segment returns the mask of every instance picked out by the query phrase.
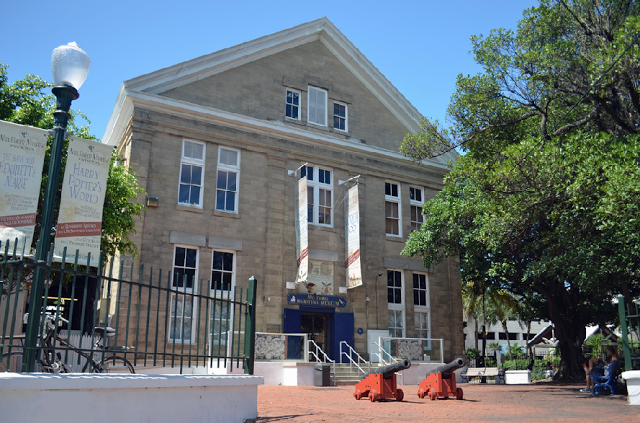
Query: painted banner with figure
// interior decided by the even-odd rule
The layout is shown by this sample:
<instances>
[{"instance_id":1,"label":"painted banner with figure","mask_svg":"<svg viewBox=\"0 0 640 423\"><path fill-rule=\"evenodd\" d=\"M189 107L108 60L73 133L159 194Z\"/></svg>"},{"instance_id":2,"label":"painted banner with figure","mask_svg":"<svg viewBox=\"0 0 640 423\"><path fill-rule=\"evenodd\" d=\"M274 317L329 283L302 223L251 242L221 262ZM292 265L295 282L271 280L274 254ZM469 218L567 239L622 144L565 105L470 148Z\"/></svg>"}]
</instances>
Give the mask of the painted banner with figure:
<instances>
[{"instance_id":1,"label":"painted banner with figure","mask_svg":"<svg viewBox=\"0 0 640 423\"><path fill-rule=\"evenodd\" d=\"M17 252L29 254L34 233L37 209L41 186L43 167L47 143L48 131L42 129L0 121L0 238L2 254L5 250L7 240L11 255L17 237Z\"/></svg>"},{"instance_id":2,"label":"painted banner with figure","mask_svg":"<svg viewBox=\"0 0 640 423\"><path fill-rule=\"evenodd\" d=\"M299 283L306 282L308 278L308 271L309 267L308 258L309 247L308 242L308 205L307 178L303 176L298 182L297 186L295 224L296 228L296 245L297 267L297 274L295 283Z\"/></svg>"},{"instance_id":3,"label":"painted banner with figure","mask_svg":"<svg viewBox=\"0 0 640 423\"><path fill-rule=\"evenodd\" d=\"M86 264L89 252L91 256L90 266L98 266L100 248L102 213L104 202L111 155L113 147L90 140L71 137L69 141L67 160L62 188L60 208L55 240L54 259L61 260L66 246L67 247L66 262L74 262L77 249L79 253L78 258L78 264Z\"/></svg>"},{"instance_id":4,"label":"painted banner with figure","mask_svg":"<svg viewBox=\"0 0 640 423\"><path fill-rule=\"evenodd\" d=\"M354 288L362 285L362 279L360 253L360 232L359 209L358 186L357 184L349 189L345 202L345 232L346 260L345 264L347 281L347 288Z\"/></svg>"}]
</instances>

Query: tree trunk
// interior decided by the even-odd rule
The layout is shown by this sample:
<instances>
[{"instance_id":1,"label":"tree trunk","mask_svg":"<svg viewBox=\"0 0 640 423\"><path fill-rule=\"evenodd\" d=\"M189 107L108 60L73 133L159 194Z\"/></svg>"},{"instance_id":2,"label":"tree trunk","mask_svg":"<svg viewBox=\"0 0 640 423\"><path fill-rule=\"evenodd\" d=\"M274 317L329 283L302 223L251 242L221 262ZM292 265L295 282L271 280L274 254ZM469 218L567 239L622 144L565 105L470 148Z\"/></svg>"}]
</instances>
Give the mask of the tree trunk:
<instances>
[{"instance_id":1,"label":"tree trunk","mask_svg":"<svg viewBox=\"0 0 640 423\"><path fill-rule=\"evenodd\" d=\"M478 350L478 331L479 329L478 320L474 318L475 326L474 336L475 340L475 349Z\"/></svg>"},{"instance_id":2,"label":"tree trunk","mask_svg":"<svg viewBox=\"0 0 640 423\"><path fill-rule=\"evenodd\" d=\"M481 353L482 361L482 366L484 366L484 364L486 353L486 321L485 298L485 291L483 286L482 297L482 355Z\"/></svg>"},{"instance_id":3,"label":"tree trunk","mask_svg":"<svg viewBox=\"0 0 640 423\"><path fill-rule=\"evenodd\" d=\"M508 351L510 361L511 360L513 360L513 354L512 354L510 341L509 332L507 326L507 320L502 320L501 323L507 339Z\"/></svg>"},{"instance_id":4,"label":"tree trunk","mask_svg":"<svg viewBox=\"0 0 640 423\"><path fill-rule=\"evenodd\" d=\"M533 355L533 348L530 346L528 346L530 339L531 324L531 320L528 320L526 325L527 329L526 340L525 346L527 347L527 354L531 360L535 359Z\"/></svg>"},{"instance_id":5,"label":"tree trunk","mask_svg":"<svg viewBox=\"0 0 640 423\"><path fill-rule=\"evenodd\" d=\"M544 294L551 320L554 324L555 330L555 336L558 341L561 357L559 369L554 377L555 381L576 382L584 382L584 373L581 360L582 354L581 347L586 334L585 324L589 318L581 315L576 310L576 305L580 297L562 284L557 282L553 284L547 284Z\"/></svg>"}]
</instances>

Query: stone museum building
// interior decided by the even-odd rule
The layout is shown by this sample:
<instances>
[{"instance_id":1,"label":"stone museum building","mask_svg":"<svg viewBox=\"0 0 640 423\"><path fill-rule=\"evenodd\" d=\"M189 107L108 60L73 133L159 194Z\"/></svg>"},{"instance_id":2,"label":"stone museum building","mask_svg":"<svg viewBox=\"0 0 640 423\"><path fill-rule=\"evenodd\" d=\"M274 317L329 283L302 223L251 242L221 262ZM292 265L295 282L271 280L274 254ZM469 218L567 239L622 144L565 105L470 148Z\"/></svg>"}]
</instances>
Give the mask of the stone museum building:
<instances>
[{"instance_id":1,"label":"stone museum building","mask_svg":"<svg viewBox=\"0 0 640 423\"><path fill-rule=\"evenodd\" d=\"M147 193L147 207L138 223L135 239L144 268L165 269L184 276L192 284L205 283L212 293L246 286L251 275L258 279L257 332L305 333L333 359L338 359L341 340L366 357L378 336L443 339L445 363L462 355L464 348L459 266L456 260L448 260L435 268L424 268L421 258L400 255L410 232L420 227L422 221L421 206L442 188L448 161L455 159L455 152L416 165L398 151L405 133L417 133L422 116L367 58L327 19L323 18L123 82L103 142L116 147ZM345 265L347 259L345 205L348 189L358 186L360 283L351 288ZM299 179L306 178L307 270L303 283L296 283L299 269L297 204ZM185 319L193 316L188 310L177 310Z\"/></svg>"}]
</instances>

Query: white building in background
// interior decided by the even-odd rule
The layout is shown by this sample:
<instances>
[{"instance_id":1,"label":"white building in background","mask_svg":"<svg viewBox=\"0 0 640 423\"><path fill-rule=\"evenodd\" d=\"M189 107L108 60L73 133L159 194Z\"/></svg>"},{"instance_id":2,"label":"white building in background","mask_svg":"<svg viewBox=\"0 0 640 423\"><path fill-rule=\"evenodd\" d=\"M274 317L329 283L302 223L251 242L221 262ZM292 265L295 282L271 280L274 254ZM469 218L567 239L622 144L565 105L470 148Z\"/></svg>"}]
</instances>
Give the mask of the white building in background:
<instances>
[{"instance_id":1,"label":"white building in background","mask_svg":"<svg viewBox=\"0 0 640 423\"><path fill-rule=\"evenodd\" d=\"M498 342L502 348L502 352L506 353L508 349L508 340L512 346L516 344L521 346L526 350L527 345L530 340L534 343L534 355L541 358L550 353L551 349L555 348L556 344L556 340L554 335L553 324L547 320L542 320L532 321L528 332L527 325L516 320L508 320L507 325L508 336L501 323L492 324L487 327L487 344ZM466 324L464 329L465 349L472 348L476 348L474 333L476 326L475 322L472 318ZM478 320L478 341L477 348L482 350L482 339L481 335L482 325Z\"/></svg>"}]
</instances>

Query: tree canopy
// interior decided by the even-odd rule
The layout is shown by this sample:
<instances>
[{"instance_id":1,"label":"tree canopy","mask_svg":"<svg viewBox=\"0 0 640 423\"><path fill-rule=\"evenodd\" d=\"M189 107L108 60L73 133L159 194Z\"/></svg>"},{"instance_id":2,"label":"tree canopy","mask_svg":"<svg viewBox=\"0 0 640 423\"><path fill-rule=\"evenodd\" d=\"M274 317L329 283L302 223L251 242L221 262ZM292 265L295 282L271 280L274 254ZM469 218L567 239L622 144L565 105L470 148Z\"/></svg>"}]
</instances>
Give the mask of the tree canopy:
<instances>
[{"instance_id":1,"label":"tree canopy","mask_svg":"<svg viewBox=\"0 0 640 423\"><path fill-rule=\"evenodd\" d=\"M118 251L125 254L137 255L137 246L129 240L129 235L136 232L134 217L139 217L144 205L133 201L145 191L138 184L132 169L119 164L117 152L113 151L106 189L102 220L101 249L106 256L112 256ZM53 85L34 75L27 75L23 78L9 85L7 71L9 65L0 63L0 120L47 129L52 129L54 124L55 96L44 92ZM84 113L71 110L67 131L70 135L99 141L95 136L90 134L89 121ZM44 163L40 198L38 208L41 209L46 186L52 138L49 137ZM60 191L64 173L68 141L65 141L60 169ZM57 221L59 202L58 196L54 213L54 227ZM36 216L36 234L40 229L40 214ZM35 237L31 247L35 248L37 239ZM78 122L87 122L81 127Z\"/></svg>"},{"instance_id":2,"label":"tree canopy","mask_svg":"<svg viewBox=\"0 0 640 423\"><path fill-rule=\"evenodd\" d=\"M403 153L418 161L460 145L465 153L453 166L442 191L424 207L425 219L422 229L411 234L404 251L405 255L421 254L427 267L450 255L460 255L463 283L481 279L486 287L505 290L554 323L562 355L560 377L584 378L579 361L586 324L613 321L616 311L611 298L622 292L628 300L640 292L638 276L640 269L639 216L640 104L638 95L640 76L640 1L541 0L539 6L526 10L516 32L499 28L486 37L472 37L473 54L484 71L476 76L460 76L448 112L452 127L445 130L436 122L423 121L422 132L404 137Z\"/></svg>"}]
</instances>

